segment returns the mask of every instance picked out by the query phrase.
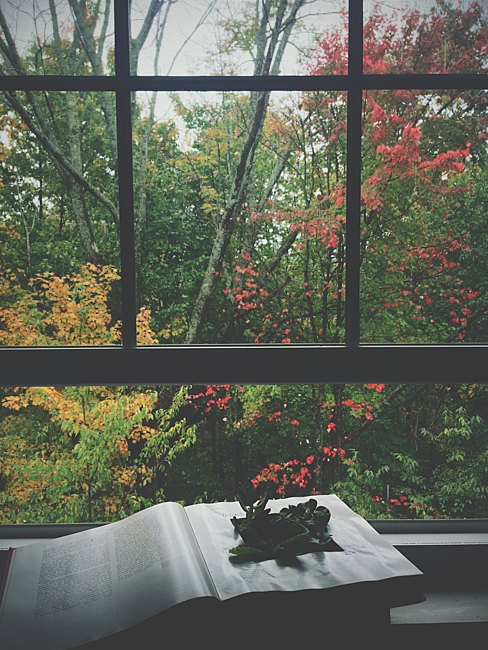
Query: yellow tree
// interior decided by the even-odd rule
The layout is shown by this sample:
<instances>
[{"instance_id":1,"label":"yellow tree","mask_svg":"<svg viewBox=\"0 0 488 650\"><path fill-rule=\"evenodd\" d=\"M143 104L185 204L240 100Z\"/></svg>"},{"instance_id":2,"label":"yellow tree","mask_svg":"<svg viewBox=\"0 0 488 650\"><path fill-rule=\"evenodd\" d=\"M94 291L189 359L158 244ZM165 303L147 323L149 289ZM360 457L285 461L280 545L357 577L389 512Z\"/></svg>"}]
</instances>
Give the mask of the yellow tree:
<instances>
[{"instance_id":1,"label":"yellow tree","mask_svg":"<svg viewBox=\"0 0 488 650\"><path fill-rule=\"evenodd\" d=\"M157 393L145 387L38 387L18 388L3 396L0 424L0 499L4 521L82 521L118 519L164 498L163 488L156 488L155 480L176 454L194 442L196 432L179 415L180 408L186 403L183 389L176 393L171 405L165 410L155 410ZM52 274L38 276L32 280L30 290L20 289L14 274L4 274L3 295L14 295L7 307L0 308L0 345L116 345L120 338L120 323L113 322L108 305L113 287L120 277L114 267L99 267L89 264L72 276L58 277ZM150 312L142 308L138 315L138 339L147 345L158 342L149 326Z\"/></svg>"}]
</instances>

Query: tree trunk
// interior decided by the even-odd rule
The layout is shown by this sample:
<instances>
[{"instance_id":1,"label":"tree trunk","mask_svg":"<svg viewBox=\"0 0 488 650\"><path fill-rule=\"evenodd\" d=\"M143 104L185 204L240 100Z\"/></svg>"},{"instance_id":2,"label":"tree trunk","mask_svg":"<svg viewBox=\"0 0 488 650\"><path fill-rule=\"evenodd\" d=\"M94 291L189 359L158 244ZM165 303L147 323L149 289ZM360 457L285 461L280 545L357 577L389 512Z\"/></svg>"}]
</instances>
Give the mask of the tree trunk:
<instances>
[{"instance_id":1,"label":"tree trunk","mask_svg":"<svg viewBox=\"0 0 488 650\"><path fill-rule=\"evenodd\" d=\"M227 204L224 215L217 227L214 242L198 296L195 302L185 341L186 344L193 344L198 342L208 309L213 299L222 270L224 259L230 243L236 219L246 198L249 180L252 176L255 153L260 140L269 101L270 93L263 91L255 91L250 93L249 109L248 113L250 117L246 140L241 152L239 163L235 175L230 199ZM287 0L279 0L270 37L267 36L267 30L270 25L271 2L267 0L262 2L262 13L259 18L257 5L256 22L259 26L256 35L256 53L254 69L254 76L278 75L283 55L300 8L305 4L307 0L295 0L286 16Z\"/></svg>"}]
</instances>

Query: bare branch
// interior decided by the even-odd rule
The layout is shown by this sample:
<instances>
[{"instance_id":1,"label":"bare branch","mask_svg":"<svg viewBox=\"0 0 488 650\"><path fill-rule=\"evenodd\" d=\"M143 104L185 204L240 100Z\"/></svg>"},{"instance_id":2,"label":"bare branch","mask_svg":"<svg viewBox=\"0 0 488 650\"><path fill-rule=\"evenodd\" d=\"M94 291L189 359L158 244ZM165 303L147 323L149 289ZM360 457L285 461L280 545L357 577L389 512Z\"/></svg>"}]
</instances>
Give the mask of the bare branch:
<instances>
[{"instance_id":1,"label":"bare branch","mask_svg":"<svg viewBox=\"0 0 488 650\"><path fill-rule=\"evenodd\" d=\"M196 32L204 23L214 8L217 0L213 0L202 15L195 27L186 39L184 39L181 45L178 49L173 58L166 74L170 75L176 61L178 57L181 52L186 46ZM169 5L166 14L166 16L169 10Z\"/></svg>"},{"instance_id":2,"label":"bare branch","mask_svg":"<svg viewBox=\"0 0 488 650\"><path fill-rule=\"evenodd\" d=\"M144 19L143 24L136 38L131 38L131 49L130 60L131 74L137 74L137 63L140 52L146 40L155 19L159 13L163 5L165 0L151 0L151 2Z\"/></svg>"},{"instance_id":3,"label":"bare branch","mask_svg":"<svg viewBox=\"0 0 488 650\"><path fill-rule=\"evenodd\" d=\"M117 209L113 203L76 170L56 143L54 137L48 137L43 130L36 125L32 117L25 108L25 106L16 98L16 93L4 91L4 94L14 110L18 112L24 122L43 146L69 175L82 187L91 194L103 205L108 209L115 223L118 225L119 217ZM30 102L32 93L27 92L28 97Z\"/></svg>"},{"instance_id":4,"label":"bare branch","mask_svg":"<svg viewBox=\"0 0 488 650\"><path fill-rule=\"evenodd\" d=\"M102 52L100 47L98 52L96 52L92 35L87 24L80 6L76 0L68 0L75 19L75 24L83 45L94 71L95 75L103 76L102 59ZM113 160L117 160L117 141L116 120L114 108L109 96L107 92L99 92L98 94L105 120L106 127Z\"/></svg>"}]
</instances>

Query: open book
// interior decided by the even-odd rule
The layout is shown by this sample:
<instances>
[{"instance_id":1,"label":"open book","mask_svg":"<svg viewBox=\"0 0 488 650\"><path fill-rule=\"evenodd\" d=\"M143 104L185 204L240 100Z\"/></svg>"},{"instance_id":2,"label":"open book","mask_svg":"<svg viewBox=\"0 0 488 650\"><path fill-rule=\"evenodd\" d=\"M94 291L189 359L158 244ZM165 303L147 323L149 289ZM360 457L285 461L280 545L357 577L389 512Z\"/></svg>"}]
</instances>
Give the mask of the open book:
<instances>
[{"instance_id":1,"label":"open book","mask_svg":"<svg viewBox=\"0 0 488 650\"><path fill-rule=\"evenodd\" d=\"M331 510L329 530L344 552L327 553L323 551L299 556L288 562L274 560L236 565L229 561L229 549L241 543L229 519L243 514L238 503L199 504L184 508L177 503L162 503L118 522L65 537L24 546L12 551L7 571L0 611L0 643L2 650L63 650L114 634L182 603L202 598L222 601L260 592L295 592L330 589L363 583L381 585L383 596L389 607L421 599L421 572L389 544L365 521L353 512L336 496L316 496L317 502ZM268 506L276 512L286 505L299 503L303 497L268 502Z\"/></svg>"}]
</instances>

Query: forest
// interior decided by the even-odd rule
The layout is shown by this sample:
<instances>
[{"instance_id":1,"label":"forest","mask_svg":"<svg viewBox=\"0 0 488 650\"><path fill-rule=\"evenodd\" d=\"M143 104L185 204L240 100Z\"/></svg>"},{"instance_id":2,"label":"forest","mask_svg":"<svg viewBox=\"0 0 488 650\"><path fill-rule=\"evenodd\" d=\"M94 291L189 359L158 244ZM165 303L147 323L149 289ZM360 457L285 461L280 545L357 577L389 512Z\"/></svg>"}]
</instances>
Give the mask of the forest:
<instances>
[{"instance_id":1,"label":"forest","mask_svg":"<svg viewBox=\"0 0 488 650\"><path fill-rule=\"evenodd\" d=\"M112 386L21 387L0 389L0 523L113 521L166 499L186 504L234 499L239 483L252 482L257 491L272 497L335 493L359 514L371 518L488 518L488 389L487 385L375 384L312 385ZM247 344L345 344L347 91L263 92L137 92L131 97L138 345ZM360 342L371 344L466 344L488 342L488 90L372 90L363 92L361 219ZM115 346L121 343L120 242L116 94L106 91L3 91L0 95L0 346ZM347 4L341 0L270 0L233 2L190 0L133 0L129 59L132 75L347 75ZM488 74L488 7L481 1L433 0L429 2L370 2L364 15L364 74ZM0 3L0 75L110 76L114 74L113 12L110 0L40 0ZM173 40L188 10L194 19L174 45Z\"/></svg>"}]
</instances>

